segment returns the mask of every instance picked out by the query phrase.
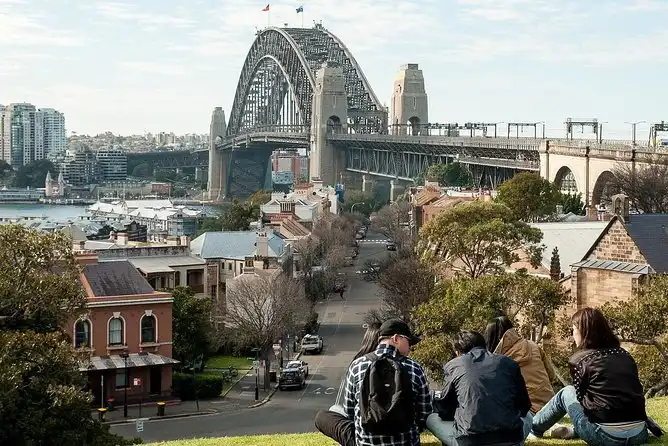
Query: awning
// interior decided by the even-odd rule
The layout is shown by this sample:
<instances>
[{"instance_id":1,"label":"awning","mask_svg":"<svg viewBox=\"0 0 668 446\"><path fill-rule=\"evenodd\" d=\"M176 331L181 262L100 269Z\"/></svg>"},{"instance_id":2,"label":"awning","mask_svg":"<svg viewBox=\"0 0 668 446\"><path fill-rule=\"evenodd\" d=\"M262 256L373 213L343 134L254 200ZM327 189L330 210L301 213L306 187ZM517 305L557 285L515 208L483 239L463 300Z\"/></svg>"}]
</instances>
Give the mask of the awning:
<instances>
[{"instance_id":1,"label":"awning","mask_svg":"<svg viewBox=\"0 0 668 446\"><path fill-rule=\"evenodd\" d=\"M126 368L126 361L119 355L107 355L105 356L96 356L80 361L79 371L109 370L122 369ZM145 367L163 365L172 365L180 363L177 360L153 353L141 352L143 353L130 353L127 359L127 367L132 368Z\"/></svg>"}]
</instances>

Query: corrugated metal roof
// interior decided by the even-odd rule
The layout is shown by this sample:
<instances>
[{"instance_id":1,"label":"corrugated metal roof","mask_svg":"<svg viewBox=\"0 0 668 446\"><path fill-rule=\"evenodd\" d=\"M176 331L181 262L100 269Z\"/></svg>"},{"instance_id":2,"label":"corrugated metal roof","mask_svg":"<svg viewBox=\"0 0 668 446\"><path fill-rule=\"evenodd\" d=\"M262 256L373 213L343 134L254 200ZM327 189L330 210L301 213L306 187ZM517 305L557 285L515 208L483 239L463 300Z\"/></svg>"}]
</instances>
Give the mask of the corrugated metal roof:
<instances>
[{"instance_id":1,"label":"corrugated metal roof","mask_svg":"<svg viewBox=\"0 0 668 446\"><path fill-rule=\"evenodd\" d=\"M257 235L256 231L222 231L220 232L207 232L198 237L191 242L190 246L192 253L204 259L227 259L244 260L245 257L255 255ZM279 258L283 255L285 248L285 241L272 232L268 232L269 257Z\"/></svg>"},{"instance_id":2,"label":"corrugated metal roof","mask_svg":"<svg viewBox=\"0 0 668 446\"><path fill-rule=\"evenodd\" d=\"M127 260L140 270L146 274L164 272L174 272L173 267L186 266L202 266L206 264L206 260L192 256L150 256L148 257L128 258Z\"/></svg>"},{"instance_id":3,"label":"corrugated metal roof","mask_svg":"<svg viewBox=\"0 0 668 446\"><path fill-rule=\"evenodd\" d=\"M646 265L632 263L603 260L585 260L573 264L572 267L577 268L583 268L600 269L624 272L636 274L648 274L650 271L650 267Z\"/></svg>"},{"instance_id":4,"label":"corrugated metal roof","mask_svg":"<svg viewBox=\"0 0 668 446\"><path fill-rule=\"evenodd\" d=\"M84 371L101 370L124 369L126 366L125 360L119 355L110 355L106 356L96 356L80 362L79 370ZM142 352L144 353L130 353L127 359L127 368L146 367L160 365L179 364L177 360L153 353Z\"/></svg>"},{"instance_id":5,"label":"corrugated metal roof","mask_svg":"<svg viewBox=\"0 0 668 446\"><path fill-rule=\"evenodd\" d=\"M584 256L608 224L607 222L591 221L585 222L561 222L539 223L532 224L531 226L540 229L543 233L542 243L547 247L543 252L541 263L547 268L550 267L552 252L555 247L558 248L561 266L561 271L566 276L570 274L571 269L571 265L582 260Z\"/></svg>"}]
</instances>

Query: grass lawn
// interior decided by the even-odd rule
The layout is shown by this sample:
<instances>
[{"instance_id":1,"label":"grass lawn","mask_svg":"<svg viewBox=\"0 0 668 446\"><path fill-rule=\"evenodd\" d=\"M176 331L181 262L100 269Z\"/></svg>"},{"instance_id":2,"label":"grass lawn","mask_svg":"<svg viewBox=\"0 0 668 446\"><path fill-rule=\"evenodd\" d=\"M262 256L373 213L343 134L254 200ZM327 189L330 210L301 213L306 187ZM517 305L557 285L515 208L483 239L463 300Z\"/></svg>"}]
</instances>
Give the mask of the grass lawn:
<instances>
[{"instance_id":1,"label":"grass lawn","mask_svg":"<svg viewBox=\"0 0 668 446\"><path fill-rule=\"evenodd\" d=\"M318 433L312 434L281 434L262 436L227 437L220 438L187 440L157 443L153 443L152 446L334 446L338 444ZM664 429L668 429L668 397L651 399L647 404L649 413ZM528 441L526 445L585 445L583 441L566 441L543 439L539 441ZM441 446L431 435L424 435L422 445L427 446ZM662 439L651 437L651 444L668 444L668 439L665 435Z\"/></svg>"},{"instance_id":2,"label":"grass lawn","mask_svg":"<svg viewBox=\"0 0 668 446\"><path fill-rule=\"evenodd\" d=\"M252 361L247 359L247 357L239 357L224 355L217 355L219 356L214 356L206 360L205 364L205 368L227 368L232 367L236 368L240 370L250 370L252 367Z\"/></svg>"}]
</instances>

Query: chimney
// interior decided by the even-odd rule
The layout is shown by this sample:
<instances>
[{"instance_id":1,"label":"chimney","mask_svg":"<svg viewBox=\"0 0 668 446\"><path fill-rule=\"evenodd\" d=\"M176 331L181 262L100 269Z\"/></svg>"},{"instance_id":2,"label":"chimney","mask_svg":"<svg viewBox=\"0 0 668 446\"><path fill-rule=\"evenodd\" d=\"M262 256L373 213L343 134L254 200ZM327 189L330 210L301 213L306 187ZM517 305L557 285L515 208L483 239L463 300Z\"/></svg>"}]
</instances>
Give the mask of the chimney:
<instances>
[{"instance_id":1,"label":"chimney","mask_svg":"<svg viewBox=\"0 0 668 446\"><path fill-rule=\"evenodd\" d=\"M630 218L630 202L628 197L624 194L616 194L611 197L613 213L617 216L621 218L625 222L629 222Z\"/></svg>"},{"instance_id":2,"label":"chimney","mask_svg":"<svg viewBox=\"0 0 668 446\"><path fill-rule=\"evenodd\" d=\"M84 251L79 253L75 253L75 259L77 263L81 266L92 265L98 264L99 256L98 254L92 251Z\"/></svg>"},{"instance_id":3,"label":"chimney","mask_svg":"<svg viewBox=\"0 0 668 446\"><path fill-rule=\"evenodd\" d=\"M556 204L556 214L559 215L563 215L563 205L558 204L557 206Z\"/></svg>"},{"instance_id":4,"label":"chimney","mask_svg":"<svg viewBox=\"0 0 668 446\"><path fill-rule=\"evenodd\" d=\"M180 235L181 245L182 246L189 246L190 242L190 237L185 235L181 236Z\"/></svg>"},{"instance_id":5,"label":"chimney","mask_svg":"<svg viewBox=\"0 0 668 446\"><path fill-rule=\"evenodd\" d=\"M128 243L128 234L125 232L119 232L117 235L116 239L116 243L121 246L126 246Z\"/></svg>"},{"instance_id":6,"label":"chimney","mask_svg":"<svg viewBox=\"0 0 668 446\"><path fill-rule=\"evenodd\" d=\"M253 274L255 273L254 262L254 258L252 257L245 257L243 270L241 274Z\"/></svg>"},{"instance_id":7,"label":"chimney","mask_svg":"<svg viewBox=\"0 0 668 446\"><path fill-rule=\"evenodd\" d=\"M258 231L256 239L256 256L261 258L265 258L269 256L268 238L266 231Z\"/></svg>"},{"instance_id":8,"label":"chimney","mask_svg":"<svg viewBox=\"0 0 668 446\"><path fill-rule=\"evenodd\" d=\"M84 240L80 240L82 241L75 241L73 244L73 251L78 252L86 251L85 250L85 245L86 241Z\"/></svg>"}]
</instances>

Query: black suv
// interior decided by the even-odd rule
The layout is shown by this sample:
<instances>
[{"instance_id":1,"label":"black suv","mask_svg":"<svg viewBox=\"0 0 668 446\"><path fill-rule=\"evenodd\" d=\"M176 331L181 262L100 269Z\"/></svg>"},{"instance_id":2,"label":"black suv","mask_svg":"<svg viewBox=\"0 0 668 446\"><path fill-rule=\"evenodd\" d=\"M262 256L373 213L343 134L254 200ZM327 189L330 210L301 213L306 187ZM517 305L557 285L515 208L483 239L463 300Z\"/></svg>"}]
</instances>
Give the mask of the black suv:
<instances>
[{"instance_id":1,"label":"black suv","mask_svg":"<svg viewBox=\"0 0 668 446\"><path fill-rule=\"evenodd\" d=\"M305 379L305 375L301 369L296 368L294 369L283 369L280 375L278 384L279 390L283 390L286 388L297 388L302 389L306 386Z\"/></svg>"}]
</instances>

